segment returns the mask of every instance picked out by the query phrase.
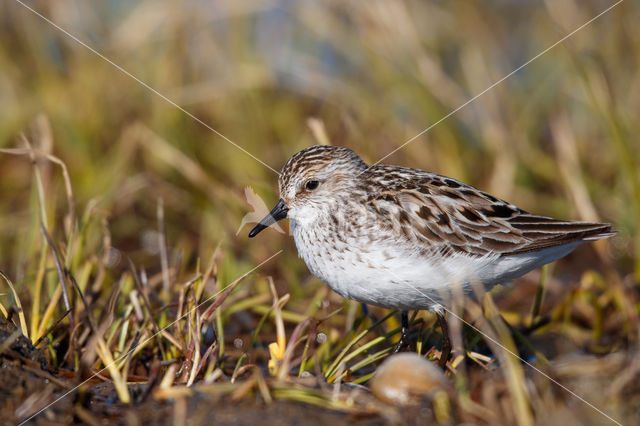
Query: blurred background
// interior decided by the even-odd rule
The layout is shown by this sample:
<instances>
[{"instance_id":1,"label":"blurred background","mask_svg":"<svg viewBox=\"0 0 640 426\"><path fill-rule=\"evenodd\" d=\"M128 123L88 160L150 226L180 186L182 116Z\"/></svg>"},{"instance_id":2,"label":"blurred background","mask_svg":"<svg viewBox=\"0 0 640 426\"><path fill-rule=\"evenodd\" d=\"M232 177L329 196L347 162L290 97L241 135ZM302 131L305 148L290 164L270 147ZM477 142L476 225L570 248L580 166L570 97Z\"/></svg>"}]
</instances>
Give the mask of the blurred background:
<instances>
[{"instance_id":1,"label":"blurred background","mask_svg":"<svg viewBox=\"0 0 640 426\"><path fill-rule=\"evenodd\" d=\"M292 294L284 320L298 324L328 295L322 283L310 276L289 235L267 230L251 241L243 217L253 211L254 191L270 208L277 200L277 172L292 154L315 143L347 146L373 164L435 123L431 129L386 159L385 163L420 168L457 178L538 214L570 219L612 222L619 233L615 238L581 248L556 266L543 313L558 305L565 322L554 328L591 353L607 353L623 346L637 340L640 228L640 116L640 3L626 0L549 51L545 50L615 3L603 0L385 1L351 2L338 1L240 0L160 0L89 2L76 0L32 1L25 3L113 62L108 62L14 0L0 6L0 265L36 318L59 284L38 224L41 216L73 274L86 264L84 282L105 272L112 287L130 268L127 258L153 276L171 269L173 283L184 283L214 257L216 282L226 284L283 248L283 254L260 268L261 277L244 286L231 313L239 320L225 323L251 334L256 320L237 315L261 303L266 313L272 302L265 276L273 276L279 294ZM539 276L537 271L524 291L511 292L502 305L504 317L522 324L509 310L528 313ZM175 106L172 101L270 167L261 163ZM47 264L42 300L33 301L35 289ZM484 93L486 89L544 51L536 60ZM333 319L333 330L343 330L348 311ZM108 295L95 285L96 305L105 304ZM116 64L167 98L171 103L118 69ZM580 391L599 393L600 386L588 385ZM8 306L13 299L3 290L0 300ZM344 303L340 297L328 298L336 305ZM322 331L335 341L325 322ZM454 114L446 115L483 93ZM46 316L40 331L51 322Z\"/></svg>"}]
</instances>

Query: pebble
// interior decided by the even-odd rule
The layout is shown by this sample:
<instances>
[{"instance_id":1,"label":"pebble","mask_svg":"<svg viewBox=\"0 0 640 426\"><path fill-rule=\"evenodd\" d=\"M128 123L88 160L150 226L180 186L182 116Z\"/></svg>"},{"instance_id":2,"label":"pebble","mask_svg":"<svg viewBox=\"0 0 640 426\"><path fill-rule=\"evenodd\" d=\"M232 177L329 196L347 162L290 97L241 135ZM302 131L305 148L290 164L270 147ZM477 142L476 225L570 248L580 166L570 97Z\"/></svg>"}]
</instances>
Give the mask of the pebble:
<instances>
[{"instance_id":1,"label":"pebble","mask_svg":"<svg viewBox=\"0 0 640 426\"><path fill-rule=\"evenodd\" d=\"M392 355L383 362L370 382L370 388L373 395L378 399L384 402L395 405L407 405L416 402L423 397L431 397L439 391L451 391L451 384L441 369L431 362L415 353L406 352Z\"/></svg>"}]
</instances>

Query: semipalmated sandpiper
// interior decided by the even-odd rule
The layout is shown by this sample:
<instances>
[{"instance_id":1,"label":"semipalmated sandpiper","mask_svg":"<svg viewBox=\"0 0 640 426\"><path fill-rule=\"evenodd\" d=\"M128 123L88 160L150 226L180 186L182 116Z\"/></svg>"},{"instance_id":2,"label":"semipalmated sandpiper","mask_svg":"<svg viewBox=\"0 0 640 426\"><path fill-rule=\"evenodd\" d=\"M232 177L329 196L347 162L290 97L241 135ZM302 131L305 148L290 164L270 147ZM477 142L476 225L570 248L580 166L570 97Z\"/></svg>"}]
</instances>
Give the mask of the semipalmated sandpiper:
<instances>
[{"instance_id":1,"label":"semipalmated sandpiper","mask_svg":"<svg viewBox=\"0 0 640 426\"><path fill-rule=\"evenodd\" d=\"M408 325L407 311L425 309L435 312L443 329L443 365L450 351L443 311L456 285L465 293L469 293L473 283L481 283L487 288L509 281L568 254L580 244L613 236L610 224L560 220L536 215L457 180L421 170L385 165L367 165L349 148L323 145L309 147L292 156L283 167L279 180L280 200L270 213L250 231L249 237L254 237L262 230L279 220L288 218L298 252L312 273L343 297L374 305L403 311L403 339Z\"/></svg>"}]
</instances>

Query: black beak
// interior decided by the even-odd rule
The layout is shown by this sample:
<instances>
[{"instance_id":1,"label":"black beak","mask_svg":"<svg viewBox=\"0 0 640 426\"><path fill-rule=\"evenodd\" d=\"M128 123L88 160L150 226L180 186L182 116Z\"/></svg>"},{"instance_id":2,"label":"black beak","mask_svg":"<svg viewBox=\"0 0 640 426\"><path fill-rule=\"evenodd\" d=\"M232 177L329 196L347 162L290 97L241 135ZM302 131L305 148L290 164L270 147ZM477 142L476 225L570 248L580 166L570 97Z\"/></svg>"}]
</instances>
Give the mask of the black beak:
<instances>
[{"instance_id":1,"label":"black beak","mask_svg":"<svg viewBox=\"0 0 640 426\"><path fill-rule=\"evenodd\" d=\"M248 234L249 238L253 238L260 232L278 221L287 217L288 209L283 199L280 199L274 208L270 212L267 216L262 219Z\"/></svg>"}]
</instances>

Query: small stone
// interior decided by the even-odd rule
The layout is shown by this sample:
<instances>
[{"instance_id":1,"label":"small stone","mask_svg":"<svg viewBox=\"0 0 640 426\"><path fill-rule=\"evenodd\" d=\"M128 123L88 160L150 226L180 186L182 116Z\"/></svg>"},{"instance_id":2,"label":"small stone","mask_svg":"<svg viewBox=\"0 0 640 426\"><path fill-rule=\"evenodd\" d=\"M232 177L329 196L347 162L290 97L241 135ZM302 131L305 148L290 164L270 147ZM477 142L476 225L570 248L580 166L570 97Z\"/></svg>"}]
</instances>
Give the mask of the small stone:
<instances>
[{"instance_id":1,"label":"small stone","mask_svg":"<svg viewBox=\"0 0 640 426\"><path fill-rule=\"evenodd\" d=\"M449 381L441 370L436 365L415 353L398 353L387 358L377 370L370 383L370 388L373 395L380 400L387 403L397 405L407 405L418 401L421 397L432 396L439 391L447 391L451 389Z\"/></svg>"}]
</instances>

